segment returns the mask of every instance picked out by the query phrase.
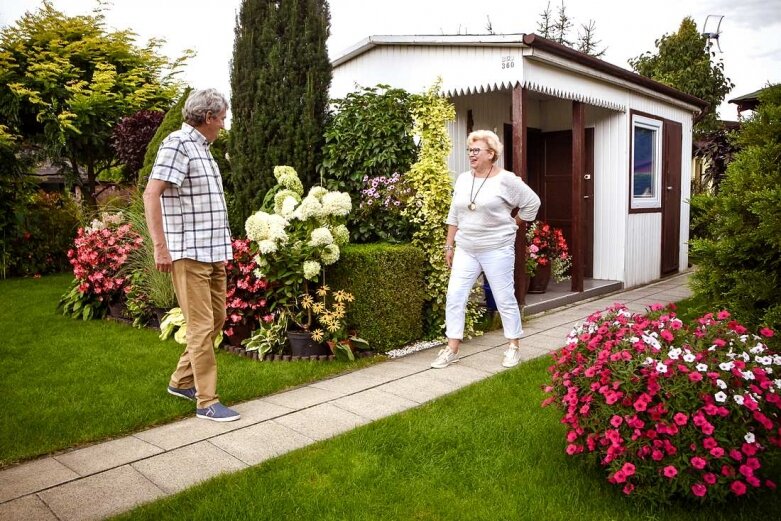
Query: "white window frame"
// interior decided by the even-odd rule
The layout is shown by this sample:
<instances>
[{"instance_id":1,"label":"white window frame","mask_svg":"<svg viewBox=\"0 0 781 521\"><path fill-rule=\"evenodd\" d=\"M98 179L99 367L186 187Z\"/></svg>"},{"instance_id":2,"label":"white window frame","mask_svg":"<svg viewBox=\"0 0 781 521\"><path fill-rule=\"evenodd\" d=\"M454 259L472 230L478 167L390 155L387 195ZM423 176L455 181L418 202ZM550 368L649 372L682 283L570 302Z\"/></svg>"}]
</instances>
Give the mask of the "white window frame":
<instances>
[{"instance_id":1,"label":"white window frame","mask_svg":"<svg viewBox=\"0 0 781 521\"><path fill-rule=\"evenodd\" d=\"M662 190L662 149L663 123L662 121L635 114L632 118L630 171L630 182L629 186L630 194L630 210L661 209L662 199L661 188ZM653 197L636 197L634 193L635 161L635 129L641 128L655 131L653 164L651 173L652 175Z\"/></svg>"}]
</instances>

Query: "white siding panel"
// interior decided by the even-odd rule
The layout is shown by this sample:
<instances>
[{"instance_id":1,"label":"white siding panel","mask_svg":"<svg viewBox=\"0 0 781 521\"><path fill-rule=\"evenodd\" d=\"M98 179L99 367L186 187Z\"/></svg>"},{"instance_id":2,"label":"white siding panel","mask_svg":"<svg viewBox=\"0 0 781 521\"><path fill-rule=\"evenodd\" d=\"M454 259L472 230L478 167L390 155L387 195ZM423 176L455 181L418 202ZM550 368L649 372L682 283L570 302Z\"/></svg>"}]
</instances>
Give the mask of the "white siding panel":
<instances>
[{"instance_id":1,"label":"white siding panel","mask_svg":"<svg viewBox=\"0 0 781 521\"><path fill-rule=\"evenodd\" d=\"M469 169L468 158L465 151L467 134L467 114L471 109L473 120L473 130L480 130L486 129L495 132L505 146L511 146L511 143L503 143L503 124L512 122L511 113L511 94L509 90L482 94L460 96L450 99L456 109L456 121L448 126L453 143L453 147L448 160L448 166L452 173L457 174ZM501 167L510 170L513 166L504 164L504 160L501 156L497 164Z\"/></svg>"},{"instance_id":2,"label":"white siding panel","mask_svg":"<svg viewBox=\"0 0 781 521\"><path fill-rule=\"evenodd\" d=\"M661 252L661 213L645 213L643 214L633 214L629 215L627 230L627 240L625 253L626 257L626 277L624 281L625 287L632 287L648 283L660 278Z\"/></svg>"}]
</instances>

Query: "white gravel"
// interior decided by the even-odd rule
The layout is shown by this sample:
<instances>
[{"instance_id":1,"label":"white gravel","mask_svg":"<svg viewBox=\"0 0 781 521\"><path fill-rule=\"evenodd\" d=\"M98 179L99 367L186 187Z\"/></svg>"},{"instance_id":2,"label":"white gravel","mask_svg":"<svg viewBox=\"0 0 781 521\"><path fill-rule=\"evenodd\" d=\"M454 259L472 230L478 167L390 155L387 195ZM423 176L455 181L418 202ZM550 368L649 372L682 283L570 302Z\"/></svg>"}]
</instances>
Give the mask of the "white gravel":
<instances>
[{"instance_id":1,"label":"white gravel","mask_svg":"<svg viewBox=\"0 0 781 521\"><path fill-rule=\"evenodd\" d=\"M401 348L392 350L385 353L388 358L398 358L409 355L416 352L443 345L447 342L445 338L440 338L434 340L418 342L405 346Z\"/></svg>"}]
</instances>

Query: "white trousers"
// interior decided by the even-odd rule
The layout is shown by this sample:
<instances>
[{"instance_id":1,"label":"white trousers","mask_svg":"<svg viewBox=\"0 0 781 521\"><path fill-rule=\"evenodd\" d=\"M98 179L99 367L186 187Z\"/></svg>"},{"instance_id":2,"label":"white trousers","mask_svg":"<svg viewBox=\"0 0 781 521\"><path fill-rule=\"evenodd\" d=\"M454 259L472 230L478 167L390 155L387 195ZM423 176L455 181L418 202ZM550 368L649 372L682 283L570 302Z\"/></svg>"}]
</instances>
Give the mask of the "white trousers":
<instances>
[{"instance_id":1,"label":"white trousers","mask_svg":"<svg viewBox=\"0 0 781 521\"><path fill-rule=\"evenodd\" d=\"M515 249L513 244L491 251L472 253L456 248L453 259L446 300L446 337L453 339L463 339L466 307L470 292L481 272L485 273L501 317L505 338L510 339L519 339L523 333L520 312L514 291L514 271Z\"/></svg>"}]
</instances>

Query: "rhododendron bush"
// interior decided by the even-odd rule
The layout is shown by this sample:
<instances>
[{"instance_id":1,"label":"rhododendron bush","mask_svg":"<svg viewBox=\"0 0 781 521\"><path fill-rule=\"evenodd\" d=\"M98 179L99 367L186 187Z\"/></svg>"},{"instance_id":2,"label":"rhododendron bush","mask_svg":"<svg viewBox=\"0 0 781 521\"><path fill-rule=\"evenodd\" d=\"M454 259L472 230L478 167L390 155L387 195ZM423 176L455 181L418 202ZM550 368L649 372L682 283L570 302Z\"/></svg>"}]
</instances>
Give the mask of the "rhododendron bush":
<instances>
[{"instance_id":1,"label":"rhododendron bush","mask_svg":"<svg viewBox=\"0 0 781 521\"><path fill-rule=\"evenodd\" d=\"M595 313L570 333L566 346L554 354L551 385L544 389L552 395L543 404L555 403L565 411L561 422L567 426L566 453L576 457L591 454L605 468L608 482L621 488L625 494L640 496L653 501L666 501L676 496L721 501L777 487L764 473L768 459L781 454L781 424L778 419L781 402L781 357L772 347L774 331L764 328L754 335L724 312L705 315L687 327L670 308L654 305L648 315L633 314L620 304L601 312Z\"/></svg>"}]
</instances>

